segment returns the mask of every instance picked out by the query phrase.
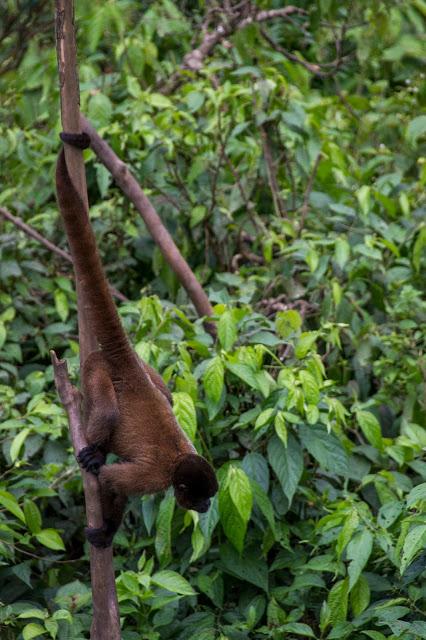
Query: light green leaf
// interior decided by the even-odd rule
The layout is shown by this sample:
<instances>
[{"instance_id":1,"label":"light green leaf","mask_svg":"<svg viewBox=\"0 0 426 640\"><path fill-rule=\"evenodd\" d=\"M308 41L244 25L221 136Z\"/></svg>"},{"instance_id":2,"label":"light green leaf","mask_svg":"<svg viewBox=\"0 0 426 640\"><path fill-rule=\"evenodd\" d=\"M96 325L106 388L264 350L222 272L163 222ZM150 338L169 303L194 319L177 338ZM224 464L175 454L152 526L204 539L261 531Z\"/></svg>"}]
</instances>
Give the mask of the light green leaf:
<instances>
[{"instance_id":1,"label":"light green leaf","mask_svg":"<svg viewBox=\"0 0 426 640\"><path fill-rule=\"evenodd\" d=\"M29 623L29 624L25 626L22 633L23 637L23 640L30 640L43 634L46 632L46 629L40 625L35 623Z\"/></svg>"},{"instance_id":2,"label":"light green leaf","mask_svg":"<svg viewBox=\"0 0 426 640\"><path fill-rule=\"evenodd\" d=\"M342 269L348 261L350 256L350 246L346 239L342 237L340 237L335 240L335 246L334 259L338 266Z\"/></svg>"},{"instance_id":3,"label":"light green leaf","mask_svg":"<svg viewBox=\"0 0 426 640\"><path fill-rule=\"evenodd\" d=\"M290 504L291 503L303 471L303 455L300 445L293 435L289 433L287 447L284 446L279 438L275 436L269 441L267 449L268 455L268 459L281 485L282 489Z\"/></svg>"},{"instance_id":4,"label":"light green leaf","mask_svg":"<svg viewBox=\"0 0 426 640\"><path fill-rule=\"evenodd\" d=\"M246 526L251 513L253 502L253 495L249 479L243 470L237 467L230 467L228 474L229 480L229 492L232 500L242 519Z\"/></svg>"},{"instance_id":5,"label":"light green leaf","mask_svg":"<svg viewBox=\"0 0 426 640\"><path fill-rule=\"evenodd\" d=\"M179 424L191 441L194 441L197 428L197 419L195 407L192 397L187 393L182 391L173 393L173 411Z\"/></svg>"},{"instance_id":6,"label":"light green leaf","mask_svg":"<svg viewBox=\"0 0 426 640\"><path fill-rule=\"evenodd\" d=\"M65 550L64 544L59 534L56 530L48 528L50 529L44 529L34 535L40 543L49 548L55 550Z\"/></svg>"},{"instance_id":7,"label":"light green leaf","mask_svg":"<svg viewBox=\"0 0 426 640\"><path fill-rule=\"evenodd\" d=\"M299 376L299 380L301 381L306 403L309 404L314 405L318 404L320 397L319 388L315 379L313 375L307 371L300 371Z\"/></svg>"},{"instance_id":8,"label":"light green leaf","mask_svg":"<svg viewBox=\"0 0 426 640\"><path fill-rule=\"evenodd\" d=\"M298 359L304 358L312 348L316 341L318 337L318 332L314 331L309 332L303 332L300 336L297 342L295 349L295 354Z\"/></svg>"},{"instance_id":9,"label":"light green leaf","mask_svg":"<svg viewBox=\"0 0 426 640\"><path fill-rule=\"evenodd\" d=\"M277 332L281 337L285 338L289 337L292 333L296 333L300 329L302 325L302 319L298 311L294 310L288 310L284 311L280 311L276 314L275 323L276 328Z\"/></svg>"},{"instance_id":10,"label":"light green leaf","mask_svg":"<svg viewBox=\"0 0 426 640\"><path fill-rule=\"evenodd\" d=\"M275 412L275 408L268 408L260 413L256 420L255 425L255 430L257 430L261 428L270 422Z\"/></svg>"},{"instance_id":11,"label":"light green leaf","mask_svg":"<svg viewBox=\"0 0 426 640\"><path fill-rule=\"evenodd\" d=\"M227 351L231 349L236 340L237 336L237 332L236 323L231 312L232 311L225 311L220 317L217 325L217 329L218 337L223 348Z\"/></svg>"},{"instance_id":12,"label":"light green leaf","mask_svg":"<svg viewBox=\"0 0 426 640\"><path fill-rule=\"evenodd\" d=\"M66 295L61 289L57 289L54 294L55 307L58 314L62 321L64 322L67 320L69 313L69 309L68 300Z\"/></svg>"},{"instance_id":13,"label":"light green leaf","mask_svg":"<svg viewBox=\"0 0 426 640\"><path fill-rule=\"evenodd\" d=\"M205 369L203 377L203 385L207 396L213 403L217 404L220 400L224 384L224 367L220 357L216 356L209 361Z\"/></svg>"},{"instance_id":14,"label":"light green leaf","mask_svg":"<svg viewBox=\"0 0 426 640\"><path fill-rule=\"evenodd\" d=\"M283 412L279 412L275 418L274 425L275 431L277 435L280 439L284 446L287 447L288 439L288 432Z\"/></svg>"},{"instance_id":15,"label":"light green leaf","mask_svg":"<svg viewBox=\"0 0 426 640\"><path fill-rule=\"evenodd\" d=\"M380 426L379 422L376 418L371 412L367 411L362 411L360 410L356 412L357 420L365 437L366 437L370 444L382 451L383 444Z\"/></svg>"},{"instance_id":16,"label":"light green leaf","mask_svg":"<svg viewBox=\"0 0 426 640\"><path fill-rule=\"evenodd\" d=\"M363 215L367 215L370 211L371 195L371 190L370 186L364 185L356 192L357 198Z\"/></svg>"},{"instance_id":17,"label":"light green leaf","mask_svg":"<svg viewBox=\"0 0 426 640\"><path fill-rule=\"evenodd\" d=\"M169 570L163 570L153 574L151 577L151 582L156 585L173 593L190 596L196 594L196 592L192 587L188 581L175 571Z\"/></svg>"},{"instance_id":18,"label":"light green leaf","mask_svg":"<svg viewBox=\"0 0 426 640\"><path fill-rule=\"evenodd\" d=\"M12 462L15 462L19 455L22 446L30 432L30 428L23 429L16 435L11 444L10 451L10 455Z\"/></svg>"},{"instance_id":19,"label":"light green leaf","mask_svg":"<svg viewBox=\"0 0 426 640\"><path fill-rule=\"evenodd\" d=\"M7 510L14 515L23 522L25 523L25 517L23 512L19 505L17 500L14 495L4 490L0 490L0 504Z\"/></svg>"},{"instance_id":20,"label":"light green leaf","mask_svg":"<svg viewBox=\"0 0 426 640\"><path fill-rule=\"evenodd\" d=\"M358 513L356 509L352 509L349 515L346 519L337 539L336 550L338 557L340 557L343 551L351 539L354 533L358 526L359 522L359 517Z\"/></svg>"},{"instance_id":21,"label":"light green leaf","mask_svg":"<svg viewBox=\"0 0 426 640\"><path fill-rule=\"evenodd\" d=\"M220 521L225 535L235 548L241 553L244 546L244 541L247 525L243 520L230 495L229 487L227 483L225 483L220 486L219 493L219 507Z\"/></svg>"}]
</instances>

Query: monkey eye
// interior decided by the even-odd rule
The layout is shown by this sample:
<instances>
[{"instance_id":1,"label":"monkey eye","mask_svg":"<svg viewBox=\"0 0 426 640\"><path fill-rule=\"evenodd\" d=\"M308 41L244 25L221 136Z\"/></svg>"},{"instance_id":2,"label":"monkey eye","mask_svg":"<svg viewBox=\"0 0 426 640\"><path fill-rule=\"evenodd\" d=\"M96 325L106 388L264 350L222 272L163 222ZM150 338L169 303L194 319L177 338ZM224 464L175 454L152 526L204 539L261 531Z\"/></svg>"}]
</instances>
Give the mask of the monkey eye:
<instances>
[{"instance_id":1,"label":"monkey eye","mask_svg":"<svg viewBox=\"0 0 426 640\"><path fill-rule=\"evenodd\" d=\"M187 489L188 488L186 484L182 483L178 485L180 490L184 490L183 491Z\"/></svg>"}]
</instances>

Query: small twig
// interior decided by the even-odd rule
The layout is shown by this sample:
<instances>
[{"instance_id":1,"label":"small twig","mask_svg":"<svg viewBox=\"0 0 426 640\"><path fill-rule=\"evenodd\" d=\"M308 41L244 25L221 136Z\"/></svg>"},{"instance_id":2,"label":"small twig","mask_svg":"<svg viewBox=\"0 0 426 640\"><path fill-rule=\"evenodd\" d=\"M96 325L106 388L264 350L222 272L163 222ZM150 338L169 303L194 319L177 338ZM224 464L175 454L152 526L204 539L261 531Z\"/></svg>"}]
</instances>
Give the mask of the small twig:
<instances>
[{"instance_id":1,"label":"small twig","mask_svg":"<svg viewBox=\"0 0 426 640\"><path fill-rule=\"evenodd\" d=\"M14 215L3 207L0 207L0 214L5 218L11 222L18 228L22 230L26 235L32 238L63 259L72 264L72 256L66 251L62 249L47 239L32 227ZM111 292L117 299L123 302L128 301L128 298L114 287L110 286Z\"/></svg>"},{"instance_id":2,"label":"small twig","mask_svg":"<svg viewBox=\"0 0 426 640\"><path fill-rule=\"evenodd\" d=\"M276 168L269 143L269 139L265 127L261 124L260 131L265 161L267 169L268 180L276 213L280 217L286 217L286 207L284 202L281 197L278 184Z\"/></svg>"},{"instance_id":3,"label":"small twig","mask_svg":"<svg viewBox=\"0 0 426 640\"><path fill-rule=\"evenodd\" d=\"M299 235L304 227L306 217L309 210L309 199L312 191L313 185L319 164L322 157L321 151L317 156L312 170L308 180L304 195L303 202L299 210L300 214L299 231Z\"/></svg>"},{"instance_id":4,"label":"small twig","mask_svg":"<svg viewBox=\"0 0 426 640\"><path fill-rule=\"evenodd\" d=\"M217 45L237 31L243 29L253 23L260 23L276 19L288 19L293 14L297 14L305 16L309 13L302 8L291 5L281 8L276 9L255 11L255 7L250 12L250 3L242 2L233 8L229 7L220 7L216 11L222 19L222 23L217 26L213 31L207 31L207 24L204 25L203 34L203 39L200 45L185 55L180 71L176 72L161 89L163 93L170 94L177 88L184 78L181 73L183 71L192 71L199 72L202 68L206 57L210 56Z\"/></svg>"}]
</instances>

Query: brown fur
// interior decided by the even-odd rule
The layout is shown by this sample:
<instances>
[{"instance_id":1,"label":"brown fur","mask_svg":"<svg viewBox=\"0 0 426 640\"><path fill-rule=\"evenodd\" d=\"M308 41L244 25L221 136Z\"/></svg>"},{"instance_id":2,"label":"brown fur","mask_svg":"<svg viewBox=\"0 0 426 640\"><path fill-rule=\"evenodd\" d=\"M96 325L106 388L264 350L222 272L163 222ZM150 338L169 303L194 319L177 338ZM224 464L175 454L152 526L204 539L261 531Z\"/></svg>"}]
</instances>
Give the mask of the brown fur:
<instances>
[{"instance_id":1,"label":"brown fur","mask_svg":"<svg viewBox=\"0 0 426 640\"><path fill-rule=\"evenodd\" d=\"M57 167L56 178L58 199L72 254L76 277L79 282L90 326L98 341L100 350L89 355L83 367L82 381L85 433L89 446L79 453L79 460L83 467L99 475L104 519L103 528L86 530L89 540L97 546L109 546L120 523L127 495L154 493L173 485L180 506L206 511L210 499L217 491L217 482L212 468L203 458L197 455L193 446L179 426L172 412L170 392L157 372L139 359L131 347L122 327L104 274L87 210L72 183L67 170L64 151L60 151ZM104 466L105 456L110 451L119 456L123 462Z\"/></svg>"}]
</instances>

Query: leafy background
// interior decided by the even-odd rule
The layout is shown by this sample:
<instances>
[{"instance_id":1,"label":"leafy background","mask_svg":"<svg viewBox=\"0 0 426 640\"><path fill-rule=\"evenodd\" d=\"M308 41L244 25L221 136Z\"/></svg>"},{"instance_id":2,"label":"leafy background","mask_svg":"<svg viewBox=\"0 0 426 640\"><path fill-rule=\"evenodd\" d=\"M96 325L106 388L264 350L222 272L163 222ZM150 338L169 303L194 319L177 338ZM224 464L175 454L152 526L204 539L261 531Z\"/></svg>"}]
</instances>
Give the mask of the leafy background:
<instances>
[{"instance_id":1,"label":"leafy background","mask_svg":"<svg viewBox=\"0 0 426 640\"><path fill-rule=\"evenodd\" d=\"M187 73L171 93L164 89L185 55L198 44L207 7L200 1L153 1L76 2L82 108L122 159L128 161L211 298L218 323L218 341L214 345L136 213L89 151L85 152L93 223L110 280L132 300L120 305L120 314L138 353L161 372L173 391L175 414L202 454L214 461L221 487L207 515L177 509L172 494L133 499L114 546L123 638L198 640L262 638L426 639L426 493L425 302L423 296L426 236L424 188L426 182L424 80L426 2L420 0L340 3L330 0L297 3L308 15L264 23L247 27L216 47L198 75ZM53 386L49 348L67 357L74 377L78 370L75 295L70 267L4 220L0 227L0 451L0 637L80 639L89 635L91 604L81 479L69 445L66 420ZM55 243L66 246L56 209L53 175L60 128L51 2L11 0L0 25L0 206L5 206ZM319 75L284 55L283 50L311 64L323 64L332 72ZM341 36L342 63L335 69L337 34ZM281 2L260 1L261 9L281 7Z\"/></svg>"}]
</instances>

